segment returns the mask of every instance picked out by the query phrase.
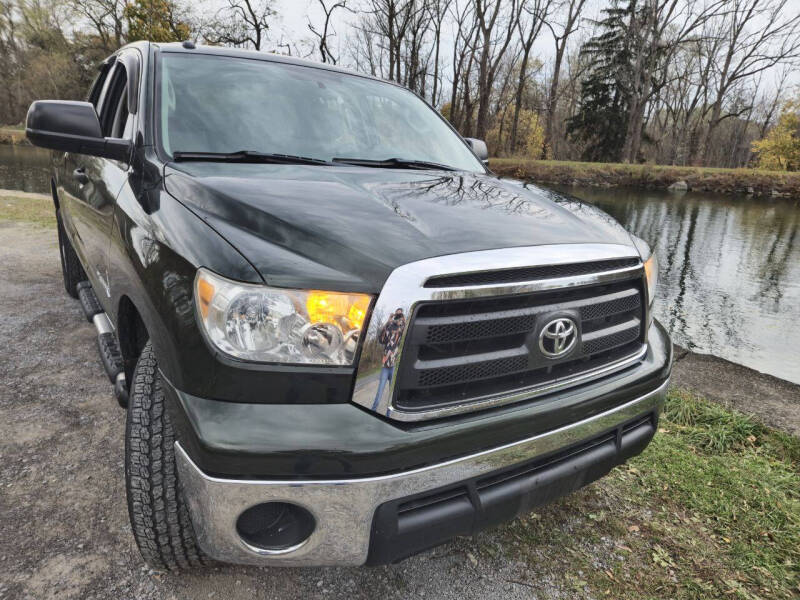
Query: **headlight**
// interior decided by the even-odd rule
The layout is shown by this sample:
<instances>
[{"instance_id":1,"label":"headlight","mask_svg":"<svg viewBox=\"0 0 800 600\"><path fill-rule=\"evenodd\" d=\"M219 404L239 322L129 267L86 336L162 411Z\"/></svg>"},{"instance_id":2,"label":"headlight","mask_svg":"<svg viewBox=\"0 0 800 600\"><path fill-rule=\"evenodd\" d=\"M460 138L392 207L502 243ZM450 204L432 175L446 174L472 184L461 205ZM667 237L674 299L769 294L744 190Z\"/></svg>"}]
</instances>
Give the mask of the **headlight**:
<instances>
[{"instance_id":1,"label":"headlight","mask_svg":"<svg viewBox=\"0 0 800 600\"><path fill-rule=\"evenodd\" d=\"M246 284L228 280L201 268L198 272L195 283L195 303L199 320L208 338L216 348L228 355L249 361L305 364L352 365L360 335L371 299L369 295L322 291L273 288L261 285Z\"/></svg>"},{"instance_id":2,"label":"headlight","mask_svg":"<svg viewBox=\"0 0 800 600\"><path fill-rule=\"evenodd\" d=\"M650 305L653 302L655 295L658 276L658 264L655 252L652 252L649 258L645 261L644 266L647 282L648 298Z\"/></svg>"}]
</instances>

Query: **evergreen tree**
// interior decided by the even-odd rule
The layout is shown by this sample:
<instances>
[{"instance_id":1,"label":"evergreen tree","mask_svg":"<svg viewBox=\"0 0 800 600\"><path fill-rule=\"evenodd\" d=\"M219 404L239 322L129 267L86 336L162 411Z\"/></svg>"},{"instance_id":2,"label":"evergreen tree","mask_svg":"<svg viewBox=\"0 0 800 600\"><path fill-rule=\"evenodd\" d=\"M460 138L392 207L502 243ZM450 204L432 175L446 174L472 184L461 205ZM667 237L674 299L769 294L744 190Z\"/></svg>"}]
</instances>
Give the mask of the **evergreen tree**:
<instances>
[{"instance_id":1,"label":"evergreen tree","mask_svg":"<svg viewBox=\"0 0 800 600\"><path fill-rule=\"evenodd\" d=\"M604 18L596 22L600 32L584 44L581 50L581 56L588 61L588 74L582 81L578 112L567 120L567 132L573 141L584 145L583 158L590 161L619 161L626 134L631 94L629 69L632 59L631 40L629 34L629 25L641 10L636 0L630 0L621 6L620 0L614 0L611 7L603 10Z\"/></svg>"}]
</instances>

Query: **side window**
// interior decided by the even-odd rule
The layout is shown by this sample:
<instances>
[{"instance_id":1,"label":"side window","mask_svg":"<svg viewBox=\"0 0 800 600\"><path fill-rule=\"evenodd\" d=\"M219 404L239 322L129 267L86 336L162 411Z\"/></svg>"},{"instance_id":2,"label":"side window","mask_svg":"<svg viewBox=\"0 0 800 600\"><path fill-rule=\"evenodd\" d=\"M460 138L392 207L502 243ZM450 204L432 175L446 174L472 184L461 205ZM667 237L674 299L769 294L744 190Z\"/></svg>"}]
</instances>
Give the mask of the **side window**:
<instances>
[{"instance_id":1,"label":"side window","mask_svg":"<svg viewBox=\"0 0 800 600\"><path fill-rule=\"evenodd\" d=\"M100 124L104 137L113 137L113 131L115 118L120 108L120 102L126 96L127 78L124 66L118 62L109 77L109 81L104 92L100 107L99 114Z\"/></svg>"},{"instance_id":2,"label":"side window","mask_svg":"<svg viewBox=\"0 0 800 600\"><path fill-rule=\"evenodd\" d=\"M103 84L100 88L97 100L95 104L95 109L101 121L101 127L102 125L102 111L108 97L110 95L114 80L119 67L116 63L112 63L109 67L104 80Z\"/></svg>"},{"instance_id":3,"label":"side window","mask_svg":"<svg viewBox=\"0 0 800 600\"><path fill-rule=\"evenodd\" d=\"M113 65L113 61L107 60L100 65L98 70L98 74L95 79L88 94L87 101L94 105L96 110L98 108L101 95L107 81L107 77Z\"/></svg>"},{"instance_id":4,"label":"side window","mask_svg":"<svg viewBox=\"0 0 800 600\"><path fill-rule=\"evenodd\" d=\"M133 133L133 119L128 109L128 104L127 83L119 99L112 124L110 137L117 138L131 138Z\"/></svg>"},{"instance_id":5,"label":"side window","mask_svg":"<svg viewBox=\"0 0 800 600\"><path fill-rule=\"evenodd\" d=\"M112 70L108 76L108 80L101 95L100 104L98 114L104 137L123 138L131 139L133 135L133 118L130 112L128 102L128 87L133 79L135 85L136 77L130 79L127 71L128 67L136 70L134 76L138 75L138 62L132 54L122 53L118 58Z\"/></svg>"}]
</instances>

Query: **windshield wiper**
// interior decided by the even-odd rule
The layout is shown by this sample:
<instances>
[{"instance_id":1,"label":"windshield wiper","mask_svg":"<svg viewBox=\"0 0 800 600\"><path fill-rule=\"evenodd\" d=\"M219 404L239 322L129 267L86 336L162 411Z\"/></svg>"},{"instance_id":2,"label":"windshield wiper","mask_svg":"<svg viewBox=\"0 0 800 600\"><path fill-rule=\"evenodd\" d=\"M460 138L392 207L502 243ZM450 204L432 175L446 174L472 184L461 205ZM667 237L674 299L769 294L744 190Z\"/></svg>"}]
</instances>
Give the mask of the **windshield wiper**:
<instances>
[{"instance_id":1,"label":"windshield wiper","mask_svg":"<svg viewBox=\"0 0 800 600\"><path fill-rule=\"evenodd\" d=\"M332 165L332 163L324 160L307 157L283 154L265 153L249 150L243 150L229 153L205 152L179 151L172 152L174 161L199 161L222 162L251 163L278 164Z\"/></svg>"},{"instance_id":2,"label":"windshield wiper","mask_svg":"<svg viewBox=\"0 0 800 600\"><path fill-rule=\"evenodd\" d=\"M449 166L433 162L417 160L398 158L394 157L380 160L357 158L343 158L340 157L331 159L333 163L341 163L359 166L378 168L398 168L434 170L441 170L454 171L459 169Z\"/></svg>"}]
</instances>

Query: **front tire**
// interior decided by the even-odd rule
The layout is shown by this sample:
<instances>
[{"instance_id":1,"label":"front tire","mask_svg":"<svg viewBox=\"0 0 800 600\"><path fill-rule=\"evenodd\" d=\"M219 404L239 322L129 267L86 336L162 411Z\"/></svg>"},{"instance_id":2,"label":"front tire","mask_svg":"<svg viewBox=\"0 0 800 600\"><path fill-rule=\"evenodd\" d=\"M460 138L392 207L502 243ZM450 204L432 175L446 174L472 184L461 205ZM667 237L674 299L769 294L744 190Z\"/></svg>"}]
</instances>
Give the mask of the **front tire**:
<instances>
[{"instance_id":1,"label":"front tire","mask_svg":"<svg viewBox=\"0 0 800 600\"><path fill-rule=\"evenodd\" d=\"M88 279L75 251L65 231L60 213L57 209L56 213L57 227L62 273L65 289L70 296L77 299L78 295L77 284Z\"/></svg>"},{"instance_id":2,"label":"front tire","mask_svg":"<svg viewBox=\"0 0 800 600\"><path fill-rule=\"evenodd\" d=\"M127 501L131 526L139 550L146 563L156 570L178 571L204 564L205 560L198 546L185 501L179 488L174 453L174 432L164 405L164 394L154 351L149 341L142 352L134 371L127 415L125 442L125 466Z\"/></svg>"}]
</instances>

